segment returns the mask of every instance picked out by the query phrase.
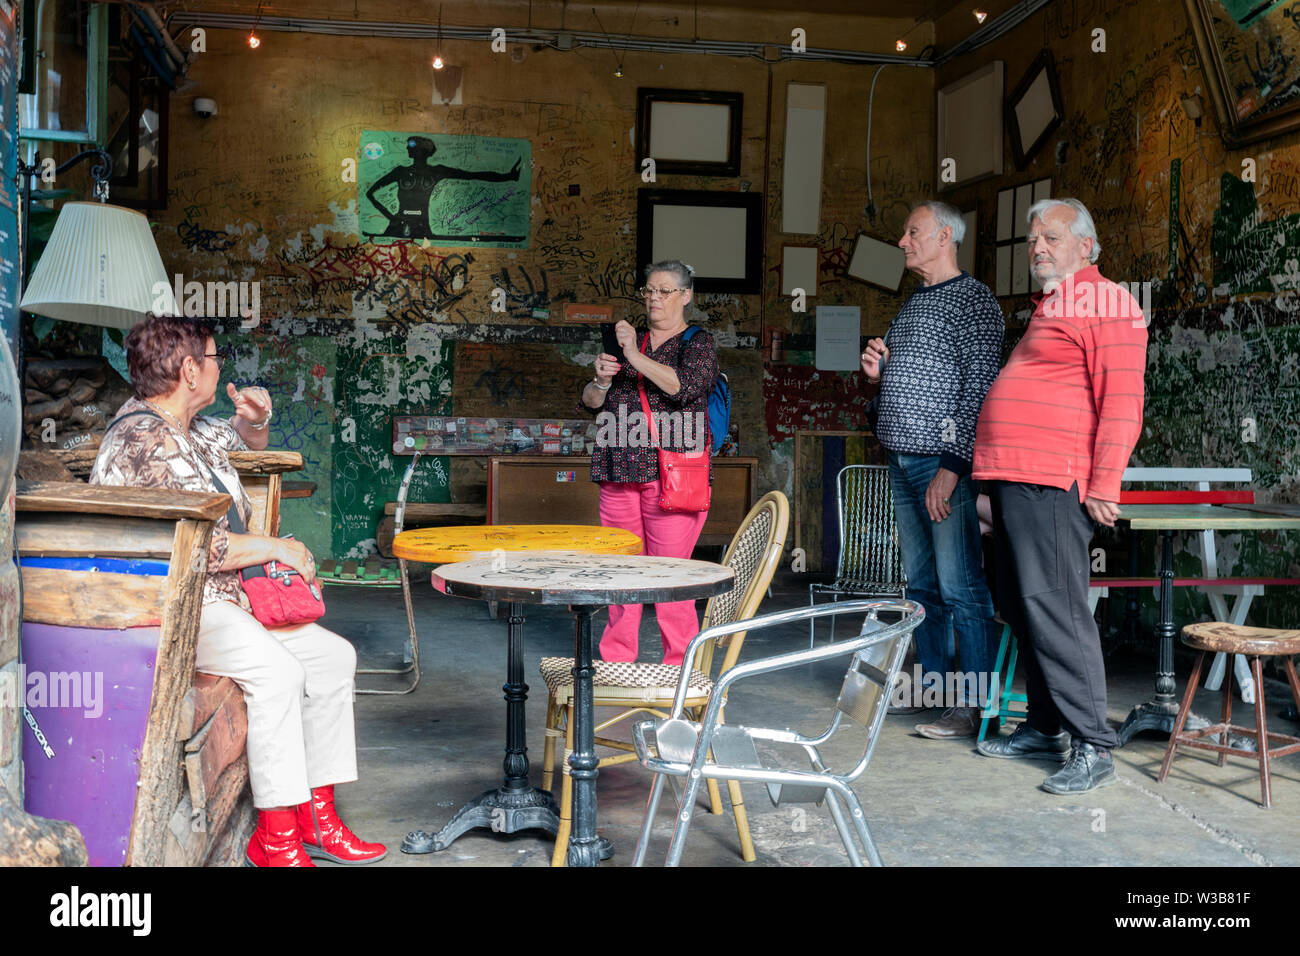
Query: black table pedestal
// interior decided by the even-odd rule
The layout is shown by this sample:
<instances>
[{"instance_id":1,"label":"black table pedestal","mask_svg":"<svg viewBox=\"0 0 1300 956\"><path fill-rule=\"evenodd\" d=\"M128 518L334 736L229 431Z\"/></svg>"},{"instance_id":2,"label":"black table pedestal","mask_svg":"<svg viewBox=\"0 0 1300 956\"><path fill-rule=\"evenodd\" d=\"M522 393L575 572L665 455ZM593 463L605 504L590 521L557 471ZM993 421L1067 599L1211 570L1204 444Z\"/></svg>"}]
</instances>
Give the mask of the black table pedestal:
<instances>
[{"instance_id":1,"label":"black table pedestal","mask_svg":"<svg viewBox=\"0 0 1300 956\"><path fill-rule=\"evenodd\" d=\"M541 829L555 836L559 827L558 809L550 792L530 785L528 781L529 762L527 757L525 711L528 687L523 678L523 625L525 620L521 604L511 602L508 626L508 681L503 687L507 708L507 744L503 766L505 778L502 786L485 792L458 810L447 824L435 836L421 830L409 832L401 846L402 852L418 854L444 850L468 830L483 827L497 833L512 833L528 829ZM588 609L588 660L590 656L590 609Z\"/></svg>"},{"instance_id":2,"label":"black table pedestal","mask_svg":"<svg viewBox=\"0 0 1300 956\"><path fill-rule=\"evenodd\" d=\"M1159 731L1167 735L1172 734L1180 704L1175 695L1174 652L1177 629L1174 623L1173 601L1174 591L1173 544L1174 529L1162 529L1160 533L1162 545L1160 563L1160 619L1155 630L1159 641L1157 671L1154 696L1133 708L1117 733L1122 746L1136 734L1143 731ZM1187 730L1200 730L1210 725L1207 720L1189 711L1185 726Z\"/></svg>"},{"instance_id":3,"label":"black table pedestal","mask_svg":"<svg viewBox=\"0 0 1300 956\"><path fill-rule=\"evenodd\" d=\"M593 682L594 674L591 618L595 607L587 605L572 605L575 618L574 687L574 751L570 758L572 790L573 825L565 862L571 867L593 867L613 852L607 844L603 845L596 832L596 781L599 761L594 749L594 729Z\"/></svg>"}]
</instances>

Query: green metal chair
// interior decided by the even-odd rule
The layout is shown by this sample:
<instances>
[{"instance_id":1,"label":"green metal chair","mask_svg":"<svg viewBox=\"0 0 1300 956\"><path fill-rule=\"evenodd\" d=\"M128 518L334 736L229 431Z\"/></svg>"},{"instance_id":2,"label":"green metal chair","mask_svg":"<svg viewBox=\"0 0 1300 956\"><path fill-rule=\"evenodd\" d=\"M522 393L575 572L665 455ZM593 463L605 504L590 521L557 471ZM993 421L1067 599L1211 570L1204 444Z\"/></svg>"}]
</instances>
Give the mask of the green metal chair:
<instances>
[{"instance_id":1,"label":"green metal chair","mask_svg":"<svg viewBox=\"0 0 1300 956\"><path fill-rule=\"evenodd\" d=\"M1018 653L1018 642L1009 625L1003 621L1003 629L996 657L992 678L999 691L999 697L996 707L990 701L982 713L979 733L977 737L977 744L985 739L989 722L994 718L1008 718L1025 719L1027 712L1027 695L1020 693L1013 693L1011 689L1013 684ZM1023 703L1026 709L1011 709L1011 703ZM1002 677L1004 659L1007 663L1004 680Z\"/></svg>"}]
</instances>

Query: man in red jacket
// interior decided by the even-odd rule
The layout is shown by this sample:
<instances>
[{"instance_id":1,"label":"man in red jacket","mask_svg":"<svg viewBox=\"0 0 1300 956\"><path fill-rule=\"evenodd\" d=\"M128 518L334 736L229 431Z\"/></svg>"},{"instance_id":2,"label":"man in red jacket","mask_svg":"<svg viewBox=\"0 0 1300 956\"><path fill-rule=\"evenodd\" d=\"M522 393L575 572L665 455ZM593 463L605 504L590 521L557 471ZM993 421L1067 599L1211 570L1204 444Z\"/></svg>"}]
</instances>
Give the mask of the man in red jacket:
<instances>
[{"instance_id":1,"label":"man in red jacket","mask_svg":"<svg viewBox=\"0 0 1300 956\"><path fill-rule=\"evenodd\" d=\"M1120 479L1141 430L1147 333L1145 317L1127 290L1103 278L1095 265L1100 249L1093 220L1083 204L1074 199L1049 199L1034 204L1028 212L1031 268L1043 287L1028 329L988 393L977 426L972 475L988 483L993 508L998 606L1022 643L1029 704L1027 720L1011 735L984 741L978 751L989 757L1066 761L1042 786L1056 795L1084 793L1116 781L1111 752L1119 740L1106 719L1105 671L1097 628L1088 607L1089 548L1094 522L1112 527L1119 514Z\"/></svg>"}]
</instances>

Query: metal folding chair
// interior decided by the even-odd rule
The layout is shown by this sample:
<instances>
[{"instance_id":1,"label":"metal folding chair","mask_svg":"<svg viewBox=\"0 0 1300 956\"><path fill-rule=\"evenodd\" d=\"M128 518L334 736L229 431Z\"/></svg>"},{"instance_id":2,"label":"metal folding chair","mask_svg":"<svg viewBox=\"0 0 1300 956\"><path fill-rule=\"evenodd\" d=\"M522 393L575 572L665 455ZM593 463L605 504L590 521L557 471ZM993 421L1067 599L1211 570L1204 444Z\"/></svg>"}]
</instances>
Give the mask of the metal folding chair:
<instances>
[{"instance_id":1,"label":"metal folding chair","mask_svg":"<svg viewBox=\"0 0 1300 956\"><path fill-rule=\"evenodd\" d=\"M819 607L776 613L703 630L689 645L670 717L637 722L632 731L639 762L655 774L634 860L636 867L643 864L666 776L685 777L666 864L679 865L701 781L720 779L766 784L774 805L826 801L852 866L863 865L853 833L860 841L872 866L882 865L852 783L867 770L913 629L924 619L924 611L918 603L899 599L878 599L825 604ZM731 686L747 678L841 657L850 660L828 727L812 737L787 729L771 729L721 724L721 713ZM700 723L683 718L690 674L696 653L707 643L736 630L756 631L839 613L866 616L857 638L804 651L788 652L735 665L719 677ZM818 748L835 736L847 716L858 725L865 740L861 757L846 773L835 773L828 767ZM810 771L766 765L757 752L755 740L801 747L811 764ZM878 619L882 612L900 617L887 625Z\"/></svg>"},{"instance_id":2,"label":"metal folding chair","mask_svg":"<svg viewBox=\"0 0 1300 956\"><path fill-rule=\"evenodd\" d=\"M358 668L356 674L361 675L412 675L410 684L402 689L369 689L357 688L355 693L359 695L404 695L414 691L420 682L419 645L415 625L410 585L406 559L399 558L399 577L403 595L408 627L408 642L405 651L410 662L403 668L378 669L374 668ZM417 450L407 468L399 489L394 526L394 536L403 532L405 511L410 484L421 455Z\"/></svg>"},{"instance_id":3,"label":"metal folding chair","mask_svg":"<svg viewBox=\"0 0 1300 956\"><path fill-rule=\"evenodd\" d=\"M817 594L830 594L833 600L843 596L905 597L906 587L892 501L892 494L887 465L850 465L841 469L837 477L837 501L840 548L835 580L829 584L813 583L809 585L809 605L815 606ZM814 621L810 619L810 648L814 640ZM830 639L834 641L834 621L832 617Z\"/></svg>"}]
</instances>

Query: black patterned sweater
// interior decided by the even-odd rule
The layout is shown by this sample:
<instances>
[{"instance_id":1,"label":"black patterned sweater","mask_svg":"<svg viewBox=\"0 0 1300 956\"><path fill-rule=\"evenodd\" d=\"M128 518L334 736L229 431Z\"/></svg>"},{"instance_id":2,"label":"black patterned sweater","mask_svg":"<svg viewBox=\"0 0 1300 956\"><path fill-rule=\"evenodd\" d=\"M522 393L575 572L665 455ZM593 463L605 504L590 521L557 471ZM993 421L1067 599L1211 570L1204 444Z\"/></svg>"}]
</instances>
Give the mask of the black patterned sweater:
<instances>
[{"instance_id":1,"label":"black patterned sweater","mask_svg":"<svg viewBox=\"0 0 1300 956\"><path fill-rule=\"evenodd\" d=\"M939 456L941 466L963 476L971 472L976 425L984 398L998 373L1005 324L1001 308L989 288L963 271L958 277L930 286L921 286L906 300L884 338L890 353L882 371L880 391L867 411L879 441L886 449L903 454Z\"/></svg>"}]
</instances>

